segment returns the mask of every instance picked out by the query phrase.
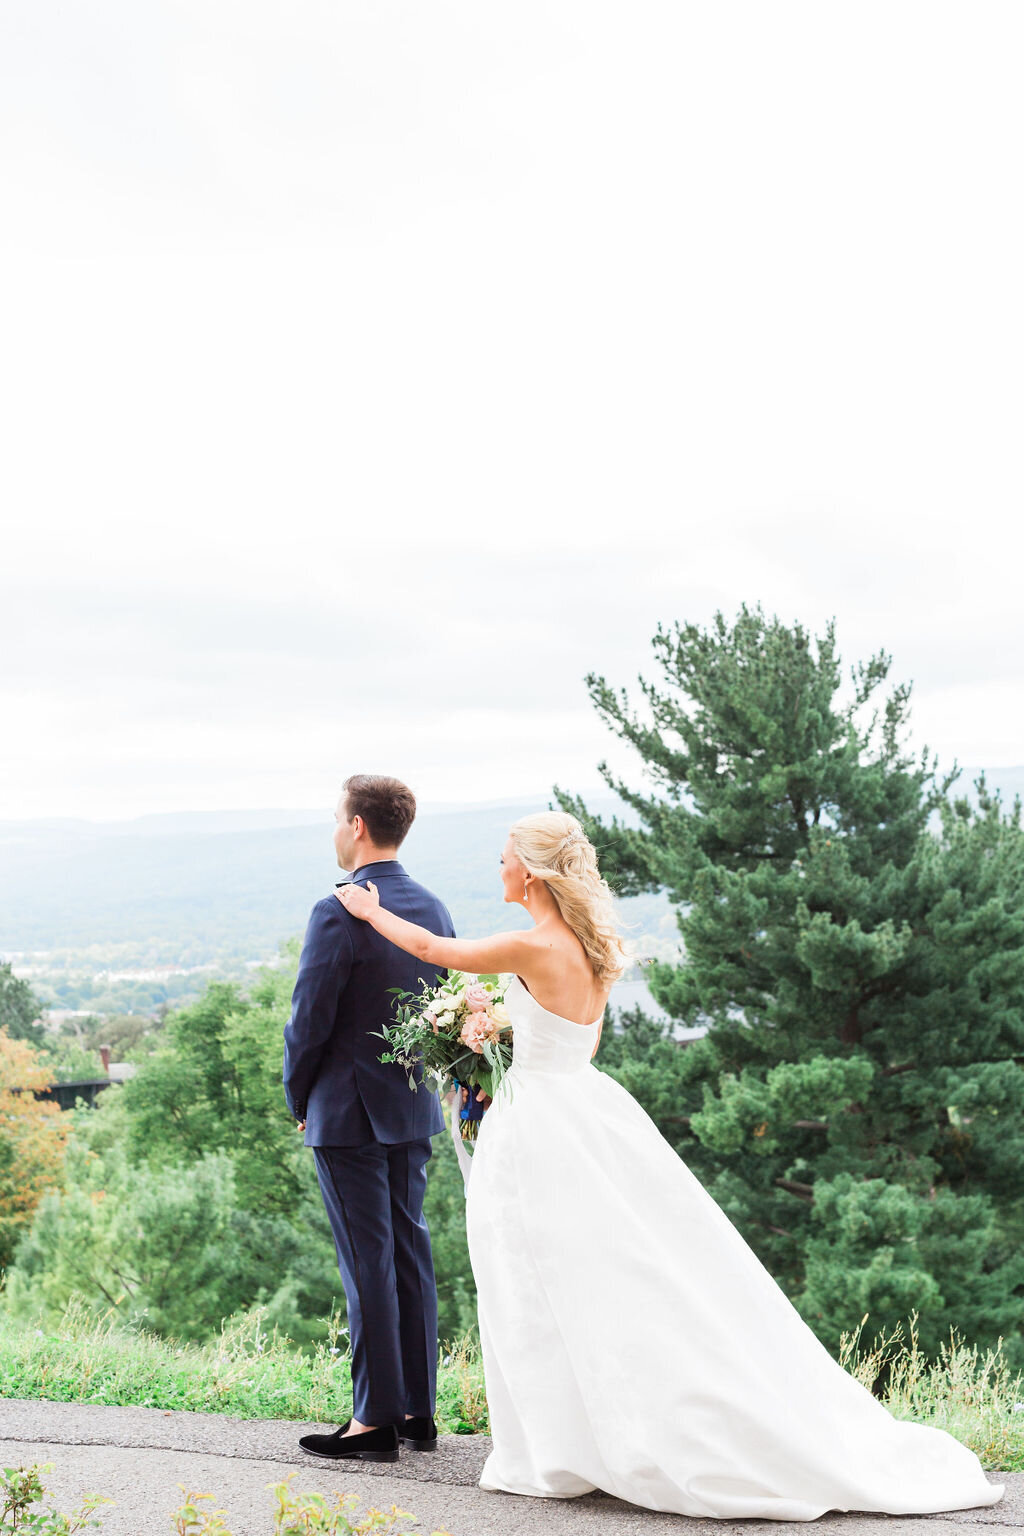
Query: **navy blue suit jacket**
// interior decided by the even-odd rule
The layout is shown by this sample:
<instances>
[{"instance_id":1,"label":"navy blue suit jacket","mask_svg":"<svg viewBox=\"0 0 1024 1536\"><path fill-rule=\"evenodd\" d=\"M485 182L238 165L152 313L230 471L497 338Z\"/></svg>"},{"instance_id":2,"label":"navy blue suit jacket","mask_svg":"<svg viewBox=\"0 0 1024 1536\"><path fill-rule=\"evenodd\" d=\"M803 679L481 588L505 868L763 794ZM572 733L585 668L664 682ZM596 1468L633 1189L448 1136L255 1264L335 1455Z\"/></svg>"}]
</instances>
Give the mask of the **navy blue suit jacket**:
<instances>
[{"instance_id":1,"label":"navy blue suit jacket","mask_svg":"<svg viewBox=\"0 0 1024 1536\"><path fill-rule=\"evenodd\" d=\"M353 917L333 894L315 904L307 925L284 1043L283 1083L286 1101L296 1120L305 1119L305 1146L351 1146L376 1141L391 1144L430 1136L446 1128L440 1099L423 1084L412 1092L403 1066L378 1060L388 1045L373 1032L394 1021L395 997L386 990L391 986L418 992L423 978L433 986L447 971L414 957L380 935L368 922ZM377 887L383 907L442 936L455 937L451 917L443 901L410 877L396 859L365 864L348 878L362 884L371 879Z\"/></svg>"}]
</instances>

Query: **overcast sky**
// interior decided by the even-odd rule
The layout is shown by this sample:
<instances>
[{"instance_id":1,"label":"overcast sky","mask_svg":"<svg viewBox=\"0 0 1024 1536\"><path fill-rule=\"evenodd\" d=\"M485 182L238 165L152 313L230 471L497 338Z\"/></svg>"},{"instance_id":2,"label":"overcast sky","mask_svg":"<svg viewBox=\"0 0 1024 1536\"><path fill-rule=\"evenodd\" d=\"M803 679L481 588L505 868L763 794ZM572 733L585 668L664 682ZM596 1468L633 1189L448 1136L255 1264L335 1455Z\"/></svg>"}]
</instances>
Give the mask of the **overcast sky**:
<instances>
[{"instance_id":1,"label":"overcast sky","mask_svg":"<svg viewBox=\"0 0 1024 1536\"><path fill-rule=\"evenodd\" d=\"M1024 388L1022 11L1018 3L665 3L289 0L7 0L0 15L0 194L3 210L1 704L6 734L0 816L124 816L158 810L331 804L349 771L395 771L430 801L491 799L596 784L599 758L632 771L587 700L586 671L635 690L658 621L733 619L743 600L820 634L833 614L844 668L883 647L893 654L892 682L913 680L913 743L965 764L1024 764L1024 647L1020 646Z\"/></svg>"}]
</instances>

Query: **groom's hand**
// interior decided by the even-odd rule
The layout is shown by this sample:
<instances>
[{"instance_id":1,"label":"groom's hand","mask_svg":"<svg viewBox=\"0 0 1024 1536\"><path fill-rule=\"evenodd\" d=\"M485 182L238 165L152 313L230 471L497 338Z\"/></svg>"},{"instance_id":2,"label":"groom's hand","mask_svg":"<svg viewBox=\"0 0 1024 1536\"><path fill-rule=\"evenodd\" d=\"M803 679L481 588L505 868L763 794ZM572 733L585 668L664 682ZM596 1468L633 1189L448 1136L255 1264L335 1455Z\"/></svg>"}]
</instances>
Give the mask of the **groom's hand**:
<instances>
[{"instance_id":1,"label":"groom's hand","mask_svg":"<svg viewBox=\"0 0 1024 1536\"><path fill-rule=\"evenodd\" d=\"M477 1102L483 1102L485 1111L489 1107L492 1102L492 1097L481 1088L478 1091L475 1096ZM468 1102L469 1090L468 1086L461 1086L461 1103L463 1106Z\"/></svg>"},{"instance_id":2,"label":"groom's hand","mask_svg":"<svg viewBox=\"0 0 1024 1536\"><path fill-rule=\"evenodd\" d=\"M300 1131L304 1131L306 1125L306 1121L307 1120L303 1119L297 1123L297 1129Z\"/></svg>"}]
</instances>

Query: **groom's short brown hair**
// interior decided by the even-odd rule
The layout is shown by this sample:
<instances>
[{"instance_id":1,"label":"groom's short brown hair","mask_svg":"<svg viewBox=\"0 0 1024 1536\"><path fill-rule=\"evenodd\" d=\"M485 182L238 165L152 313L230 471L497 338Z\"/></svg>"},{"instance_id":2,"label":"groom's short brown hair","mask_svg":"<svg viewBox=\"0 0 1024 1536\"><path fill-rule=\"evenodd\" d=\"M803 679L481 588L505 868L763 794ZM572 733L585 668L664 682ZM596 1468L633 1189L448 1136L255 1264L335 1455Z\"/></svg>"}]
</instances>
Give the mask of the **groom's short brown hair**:
<instances>
[{"instance_id":1,"label":"groom's short brown hair","mask_svg":"<svg viewBox=\"0 0 1024 1536\"><path fill-rule=\"evenodd\" d=\"M363 820L374 843L381 847L400 846L415 818L416 802L412 791L401 781L394 777L364 774L358 774L348 777L343 785L349 819L358 814Z\"/></svg>"}]
</instances>

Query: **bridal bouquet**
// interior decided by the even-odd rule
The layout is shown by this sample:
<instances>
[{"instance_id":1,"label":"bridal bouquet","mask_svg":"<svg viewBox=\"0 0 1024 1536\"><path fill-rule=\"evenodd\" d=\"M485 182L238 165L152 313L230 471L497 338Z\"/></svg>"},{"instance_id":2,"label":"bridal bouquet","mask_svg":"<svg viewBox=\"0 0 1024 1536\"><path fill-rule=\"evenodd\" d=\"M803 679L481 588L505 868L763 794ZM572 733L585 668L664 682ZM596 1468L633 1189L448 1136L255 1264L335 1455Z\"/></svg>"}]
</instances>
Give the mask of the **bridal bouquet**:
<instances>
[{"instance_id":1,"label":"bridal bouquet","mask_svg":"<svg viewBox=\"0 0 1024 1536\"><path fill-rule=\"evenodd\" d=\"M397 1062L406 1070L410 1088L417 1090L416 1065L422 1064L423 1079L430 1091L439 1092L449 1084L469 1087L469 1101L460 1111L460 1128L463 1139L474 1140L484 1107L475 1099L480 1088L492 1099L512 1060L512 1024L504 1005L504 986L498 974L478 975L450 969L445 980L433 988L425 984L420 994L397 988L388 989L396 995L396 1022L377 1032L390 1048L378 1058L383 1062Z\"/></svg>"}]
</instances>

